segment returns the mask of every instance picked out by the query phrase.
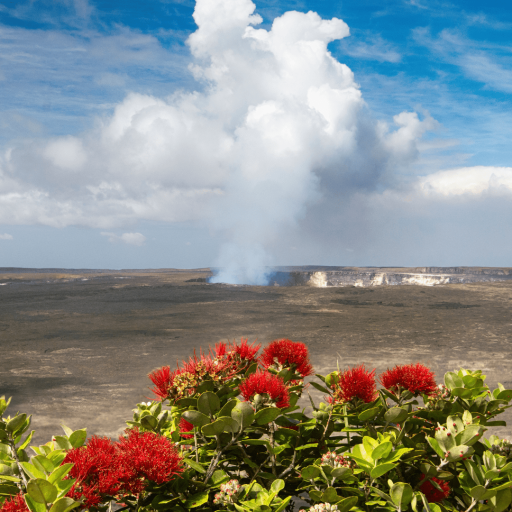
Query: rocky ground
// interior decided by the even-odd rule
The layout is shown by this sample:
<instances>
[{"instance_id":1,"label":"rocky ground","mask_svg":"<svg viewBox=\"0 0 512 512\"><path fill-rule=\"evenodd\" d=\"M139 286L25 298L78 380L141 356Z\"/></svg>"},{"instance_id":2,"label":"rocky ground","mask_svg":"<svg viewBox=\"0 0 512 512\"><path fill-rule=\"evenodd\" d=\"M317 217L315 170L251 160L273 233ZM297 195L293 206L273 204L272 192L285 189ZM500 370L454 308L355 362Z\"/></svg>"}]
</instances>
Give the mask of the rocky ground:
<instances>
[{"instance_id":1,"label":"rocky ground","mask_svg":"<svg viewBox=\"0 0 512 512\"><path fill-rule=\"evenodd\" d=\"M339 366L363 364L380 372L397 363L421 362L430 366L440 381L445 371L461 368L483 369L492 388L499 382L512 389L510 366L512 351L512 282L454 284L433 287L417 286L382 286L367 288L264 287L213 285L203 282L207 271L118 272L116 273L74 273L0 274L0 395L14 396L11 411L18 410L32 414L38 442L45 442L54 434L60 434L60 424L64 423L75 429L87 427L89 433L116 436L121 433L134 405L151 396L147 374L155 368L181 360L217 341L245 337L265 344L274 339L285 337L308 344L316 371L324 375ZM495 433L508 436L512 430L501 426Z\"/></svg>"}]
</instances>

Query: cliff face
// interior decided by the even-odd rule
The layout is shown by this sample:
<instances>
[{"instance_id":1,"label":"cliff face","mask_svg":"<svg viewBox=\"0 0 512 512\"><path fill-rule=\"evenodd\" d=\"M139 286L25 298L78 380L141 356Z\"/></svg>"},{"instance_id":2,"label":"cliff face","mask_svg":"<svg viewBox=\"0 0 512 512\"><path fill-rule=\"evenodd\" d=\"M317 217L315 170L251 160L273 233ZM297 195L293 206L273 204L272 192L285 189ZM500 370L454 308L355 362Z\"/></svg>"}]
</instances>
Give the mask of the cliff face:
<instances>
[{"instance_id":1,"label":"cliff face","mask_svg":"<svg viewBox=\"0 0 512 512\"><path fill-rule=\"evenodd\" d=\"M385 285L411 285L432 286L448 284L512 280L512 269L504 268L441 267L424 267L411 269L362 269L350 268L339 270L331 270L323 269L302 271L298 270L284 271L277 271L271 275L269 284L277 286L342 287L346 286L367 287Z\"/></svg>"}]
</instances>

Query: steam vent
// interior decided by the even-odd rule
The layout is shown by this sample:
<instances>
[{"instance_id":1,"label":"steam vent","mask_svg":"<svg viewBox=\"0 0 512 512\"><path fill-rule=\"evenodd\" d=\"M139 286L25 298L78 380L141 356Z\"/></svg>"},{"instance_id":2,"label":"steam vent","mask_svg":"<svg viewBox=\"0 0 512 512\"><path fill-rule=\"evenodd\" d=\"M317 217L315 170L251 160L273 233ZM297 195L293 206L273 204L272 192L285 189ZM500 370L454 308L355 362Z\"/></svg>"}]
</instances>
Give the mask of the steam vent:
<instances>
[{"instance_id":1,"label":"steam vent","mask_svg":"<svg viewBox=\"0 0 512 512\"><path fill-rule=\"evenodd\" d=\"M269 277L269 284L276 286L342 287L346 286L367 287L383 285L415 285L432 286L448 284L501 281L512 280L512 268L478 267L427 267L405 268L375 267L281 267L273 272Z\"/></svg>"}]
</instances>

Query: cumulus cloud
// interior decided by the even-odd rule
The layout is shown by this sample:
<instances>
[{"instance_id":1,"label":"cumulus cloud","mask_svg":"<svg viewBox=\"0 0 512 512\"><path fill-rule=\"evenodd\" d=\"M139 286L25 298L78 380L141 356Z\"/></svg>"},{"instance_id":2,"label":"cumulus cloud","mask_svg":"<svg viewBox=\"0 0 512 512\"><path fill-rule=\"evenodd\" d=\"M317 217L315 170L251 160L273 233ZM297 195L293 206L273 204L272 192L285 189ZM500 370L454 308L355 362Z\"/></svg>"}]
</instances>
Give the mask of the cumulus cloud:
<instances>
[{"instance_id":1,"label":"cumulus cloud","mask_svg":"<svg viewBox=\"0 0 512 512\"><path fill-rule=\"evenodd\" d=\"M13 144L0 161L0 222L15 224L38 223L59 227L81 225L106 229L121 228L138 220L206 222L225 242L216 264L225 269L216 279L225 282L263 283L266 277L256 269L272 263L272 249L289 229L295 229L313 206L327 202L331 210L323 210L327 217L352 193L375 191L391 182L393 174L405 172L419 155L418 143L425 132L436 127L436 123L428 114L420 118L416 112L397 113L391 124L373 119L351 70L332 56L326 45L349 35L349 27L340 19L325 20L315 13L287 12L274 20L269 30L258 28L261 21L251 0L198 0L193 16L198 28L187 40L194 60L189 67L197 83L197 91L179 91L166 98L132 93L116 106L111 116L98 120L96 128L84 134ZM144 235L129 233L119 236L105 231L110 240L136 244Z\"/></svg>"},{"instance_id":2,"label":"cumulus cloud","mask_svg":"<svg viewBox=\"0 0 512 512\"><path fill-rule=\"evenodd\" d=\"M146 238L143 234L139 233L125 233L118 235L114 233L108 232L102 232L101 235L103 236L107 236L110 243L117 243L121 242L129 245L142 246L146 240Z\"/></svg>"},{"instance_id":3,"label":"cumulus cloud","mask_svg":"<svg viewBox=\"0 0 512 512\"><path fill-rule=\"evenodd\" d=\"M0 234L0 240L12 240L13 238L13 236L9 234L5 233L4 234Z\"/></svg>"},{"instance_id":4,"label":"cumulus cloud","mask_svg":"<svg viewBox=\"0 0 512 512\"><path fill-rule=\"evenodd\" d=\"M447 197L452 196L460 196L464 195L473 196L492 193L497 194L512 194L512 168L508 167L476 166L436 172L419 179L418 187L421 193L427 196L438 195Z\"/></svg>"}]
</instances>

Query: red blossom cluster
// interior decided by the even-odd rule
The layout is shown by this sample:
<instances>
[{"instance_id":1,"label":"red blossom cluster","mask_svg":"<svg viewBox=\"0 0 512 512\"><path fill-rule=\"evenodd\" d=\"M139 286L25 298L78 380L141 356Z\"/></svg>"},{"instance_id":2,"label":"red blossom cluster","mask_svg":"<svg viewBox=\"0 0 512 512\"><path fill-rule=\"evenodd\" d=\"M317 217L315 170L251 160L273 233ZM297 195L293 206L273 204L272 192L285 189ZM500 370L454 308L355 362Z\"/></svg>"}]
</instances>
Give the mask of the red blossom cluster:
<instances>
[{"instance_id":1,"label":"red blossom cluster","mask_svg":"<svg viewBox=\"0 0 512 512\"><path fill-rule=\"evenodd\" d=\"M339 374L332 385L333 393L332 401L335 403L342 403L351 402L355 400L361 400L367 403L374 401L377 396L375 377L375 369L371 371L367 370L364 365L348 369Z\"/></svg>"},{"instance_id":2,"label":"red blossom cluster","mask_svg":"<svg viewBox=\"0 0 512 512\"><path fill-rule=\"evenodd\" d=\"M255 395L263 396L268 395L269 399L276 407L281 408L289 407L289 396L287 388L285 384L281 378L268 372L257 371L257 372L250 375L239 387L240 393L245 399L247 401L251 401Z\"/></svg>"},{"instance_id":3,"label":"red blossom cluster","mask_svg":"<svg viewBox=\"0 0 512 512\"><path fill-rule=\"evenodd\" d=\"M260 346L254 343L249 345L246 339L242 339L240 343L220 343L208 354L201 353L199 357L195 354L188 361L184 361L175 371L171 371L169 366L165 366L148 374L154 385L152 391L160 401L167 399L173 402L194 395L200 383L207 380L220 384L224 381L235 378L241 378L248 368L257 361L256 356Z\"/></svg>"},{"instance_id":4,"label":"red blossom cluster","mask_svg":"<svg viewBox=\"0 0 512 512\"><path fill-rule=\"evenodd\" d=\"M23 493L20 493L15 496L8 496L7 498L0 508L0 512L30 512L25 501Z\"/></svg>"},{"instance_id":5,"label":"red blossom cluster","mask_svg":"<svg viewBox=\"0 0 512 512\"><path fill-rule=\"evenodd\" d=\"M273 367L279 371L284 368L290 369L298 374L303 378L313 374L313 368L309 360L309 353L306 345L300 342L296 342L286 339L272 341L267 347L265 347L260 358L261 365L265 368Z\"/></svg>"},{"instance_id":6,"label":"red blossom cluster","mask_svg":"<svg viewBox=\"0 0 512 512\"><path fill-rule=\"evenodd\" d=\"M429 478L431 479L425 481L420 487L420 491L424 494L426 498L429 503L437 503L442 501L449 496L450 491L450 487L448 482L439 479L434 477ZM442 490L437 489L431 482L430 480L434 481ZM425 479L425 475L421 474L421 480Z\"/></svg>"},{"instance_id":7,"label":"red blossom cluster","mask_svg":"<svg viewBox=\"0 0 512 512\"><path fill-rule=\"evenodd\" d=\"M408 390L415 395L422 394L431 394L435 392L437 386L434 377L434 373L427 367L419 363L406 365L397 365L393 368L386 371L380 376L380 381L384 388L394 393L398 392L399 388Z\"/></svg>"},{"instance_id":8,"label":"red blossom cluster","mask_svg":"<svg viewBox=\"0 0 512 512\"><path fill-rule=\"evenodd\" d=\"M77 500L84 499L83 507L88 508L98 505L105 496L112 496L128 493L139 493L145 489L148 480L161 484L171 480L173 476L182 471L181 458L173 444L166 438L152 432L141 433L136 429L128 431L127 435L115 443L108 438L92 437L86 446L71 449L62 463L74 463L67 477L77 479L67 496Z\"/></svg>"}]
</instances>

